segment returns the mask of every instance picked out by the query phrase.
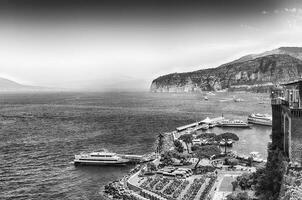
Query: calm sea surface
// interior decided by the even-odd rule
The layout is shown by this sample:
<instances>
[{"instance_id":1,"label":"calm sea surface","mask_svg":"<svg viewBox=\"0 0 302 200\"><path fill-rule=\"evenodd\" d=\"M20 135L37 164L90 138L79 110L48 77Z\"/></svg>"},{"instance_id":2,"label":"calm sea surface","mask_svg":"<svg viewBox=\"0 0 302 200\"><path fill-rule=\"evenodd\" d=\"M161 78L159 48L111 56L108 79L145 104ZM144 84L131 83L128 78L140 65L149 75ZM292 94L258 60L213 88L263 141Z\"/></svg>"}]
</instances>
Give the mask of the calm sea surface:
<instances>
[{"instance_id":1,"label":"calm sea surface","mask_svg":"<svg viewBox=\"0 0 302 200\"><path fill-rule=\"evenodd\" d=\"M219 93L215 96L209 96L209 101L204 101L201 94L113 93L53 93L33 94L0 94L0 199L102 199L100 192L107 182L120 178L129 171L131 167L74 167L72 163L74 154L86 151L93 151L104 148L114 152L125 153L147 153L154 150L154 143L158 133L173 130L179 126L209 117L215 117L223 115L227 118L240 119L246 120L247 115L252 112L271 113L270 106L267 100L267 95L244 93ZM259 151L265 158L267 145L271 131L269 127L255 126L251 129L226 129L214 128L212 132L219 133L226 131L236 132L241 140L234 146L234 150L247 154L253 151ZM227 99L235 95L245 100L245 102L236 103Z\"/></svg>"}]
</instances>

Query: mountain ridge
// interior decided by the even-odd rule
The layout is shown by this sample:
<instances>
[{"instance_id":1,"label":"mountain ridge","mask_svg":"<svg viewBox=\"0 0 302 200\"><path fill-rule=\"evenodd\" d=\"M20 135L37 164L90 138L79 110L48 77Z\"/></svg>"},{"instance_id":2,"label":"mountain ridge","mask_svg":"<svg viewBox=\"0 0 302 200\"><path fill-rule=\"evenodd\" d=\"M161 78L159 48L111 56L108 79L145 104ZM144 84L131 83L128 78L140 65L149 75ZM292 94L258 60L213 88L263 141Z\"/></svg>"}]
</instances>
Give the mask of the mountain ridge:
<instances>
[{"instance_id":1,"label":"mountain ridge","mask_svg":"<svg viewBox=\"0 0 302 200\"><path fill-rule=\"evenodd\" d=\"M54 90L53 88L49 88L37 86L24 85L6 78L0 77L0 92L27 92L44 91L50 91Z\"/></svg>"},{"instance_id":2,"label":"mountain ridge","mask_svg":"<svg viewBox=\"0 0 302 200\"><path fill-rule=\"evenodd\" d=\"M193 92L223 90L223 89L240 90L267 91L271 86L300 78L302 74L302 47L280 47L280 48L258 54L250 54L233 61L214 68L203 69L191 72L167 74L168 75L161 76L153 80L150 88L151 92Z\"/></svg>"}]
</instances>

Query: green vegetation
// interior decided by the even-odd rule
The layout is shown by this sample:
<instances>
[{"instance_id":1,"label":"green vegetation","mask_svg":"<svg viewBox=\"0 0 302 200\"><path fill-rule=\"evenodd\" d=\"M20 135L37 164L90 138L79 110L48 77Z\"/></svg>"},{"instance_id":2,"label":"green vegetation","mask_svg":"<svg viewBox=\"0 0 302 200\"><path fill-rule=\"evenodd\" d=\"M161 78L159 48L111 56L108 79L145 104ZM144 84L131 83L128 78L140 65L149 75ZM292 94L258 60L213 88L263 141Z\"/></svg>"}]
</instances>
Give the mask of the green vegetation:
<instances>
[{"instance_id":1,"label":"green vegetation","mask_svg":"<svg viewBox=\"0 0 302 200\"><path fill-rule=\"evenodd\" d=\"M262 170L259 170L255 173L259 173L257 175L257 183L255 188L256 192L256 195L260 197L258 198L261 200L273 200L278 198L281 186L282 177L285 171L285 162L286 160L282 152L278 149L274 150L269 150L269 152L268 161L265 169L261 171Z\"/></svg>"},{"instance_id":2,"label":"green vegetation","mask_svg":"<svg viewBox=\"0 0 302 200\"><path fill-rule=\"evenodd\" d=\"M157 169L156 165L152 162L150 162L147 164L147 168L149 172L150 170L152 172L157 170Z\"/></svg>"},{"instance_id":3,"label":"green vegetation","mask_svg":"<svg viewBox=\"0 0 302 200\"><path fill-rule=\"evenodd\" d=\"M225 158L224 163L226 165L230 165L231 167L235 167L234 166L239 164L239 160L234 158Z\"/></svg>"},{"instance_id":4,"label":"green vegetation","mask_svg":"<svg viewBox=\"0 0 302 200\"><path fill-rule=\"evenodd\" d=\"M188 153L189 151L189 149L188 144L191 143L192 143L193 138L192 134L186 134L182 135L178 138L181 140L185 142L187 149Z\"/></svg>"},{"instance_id":5,"label":"green vegetation","mask_svg":"<svg viewBox=\"0 0 302 200\"><path fill-rule=\"evenodd\" d=\"M184 148L182 144L179 140L175 140L174 143L174 144L176 151L180 152L178 153L183 153L184 149Z\"/></svg>"},{"instance_id":6,"label":"green vegetation","mask_svg":"<svg viewBox=\"0 0 302 200\"><path fill-rule=\"evenodd\" d=\"M265 168L258 169L255 173L249 174L244 174L241 176L237 177L236 181L232 183L234 191L238 186L242 190L253 190L256 196L261 200L273 200L278 199L279 194L281 186L282 178L285 171L285 158L280 150L277 149L273 150L269 150L268 161Z\"/></svg>"},{"instance_id":7,"label":"green vegetation","mask_svg":"<svg viewBox=\"0 0 302 200\"><path fill-rule=\"evenodd\" d=\"M203 133L199 135L195 138L199 139L197 138L208 139L214 139L217 135L214 133Z\"/></svg>"},{"instance_id":8,"label":"green vegetation","mask_svg":"<svg viewBox=\"0 0 302 200\"><path fill-rule=\"evenodd\" d=\"M227 142L229 140L238 141L239 139L239 138L236 134L229 132L225 132L227 133L223 133L221 134L216 136L215 139L216 141L220 141ZM226 144L225 147L225 153L226 155L227 146Z\"/></svg>"},{"instance_id":9,"label":"green vegetation","mask_svg":"<svg viewBox=\"0 0 302 200\"><path fill-rule=\"evenodd\" d=\"M210 159L213 155L216 155L221 153L220 149L215 145L209 145L207 146L201 146L196 150L195 155L198 159L198 161L195 166L195 170L196 169L198 165L201 160L201 159L206 158Z\"/></svg>"},{"instance_id":10,"label":"green vegetation","mask_svg":"<svg viewBox=\"0 0 302 200\"><path fill-rule=\"evenodd\" d=\"M158 134L158 138L157 142L158 140L157 150L158 152L162 152L163 148L164 140L164 134L160 133Z\"/></svg>"},{"instance_id":11,"label":"green vegetation","mask_svg":"<svg viewBox=\"0 0 302 200\"><path fill-rule=\"evenodd\" d=\"M161 167L172 165L174 164L176 160L180 160L178 161L182 164L187 164L187 159L191 156L189 155L180 153L174 150L169 150L171 151L167 151L161 154L161 164L158 166Z\"/></svg>"},{"instance_id":12,"label":"green vegetation","mask_svg":"<svg viewBox=\"0 0 302 200\"><path fill-rule=\"evenodd\" d=\"M252 198L250 198L247 192L239 192L241 193L237 193L228 195L226 200L252 200Z\"/></svg>"}]
</instances>

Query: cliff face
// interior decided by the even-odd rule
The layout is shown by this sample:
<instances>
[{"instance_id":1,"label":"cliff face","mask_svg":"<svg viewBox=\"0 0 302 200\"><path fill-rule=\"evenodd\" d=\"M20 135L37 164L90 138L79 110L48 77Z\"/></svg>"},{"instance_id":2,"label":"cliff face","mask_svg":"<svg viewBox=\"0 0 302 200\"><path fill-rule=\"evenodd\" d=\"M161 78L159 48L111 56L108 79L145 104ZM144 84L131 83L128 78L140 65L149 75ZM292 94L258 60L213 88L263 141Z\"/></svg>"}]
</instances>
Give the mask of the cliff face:
<instances>
[{"instance_id":1,"label":"cliff face","mask_svg":"<svg viewBox=\"0 0 302 200\"><path fill-rule=\"evenodd\" d=\"M274 84L290 81L301 77L302 73L302 60L286 54L260 55L249 55L235 61L228 63L216 68L201 70L185 73L177 73L165 75L153 80L150 90L153 92L193 92L208 91L228 89L235 90L254 90L258 91L265 90ZM296 55L300 56L302 54L295 52ZM269 54L267 51L263 54Z\"/></svg>"}]
</instances>

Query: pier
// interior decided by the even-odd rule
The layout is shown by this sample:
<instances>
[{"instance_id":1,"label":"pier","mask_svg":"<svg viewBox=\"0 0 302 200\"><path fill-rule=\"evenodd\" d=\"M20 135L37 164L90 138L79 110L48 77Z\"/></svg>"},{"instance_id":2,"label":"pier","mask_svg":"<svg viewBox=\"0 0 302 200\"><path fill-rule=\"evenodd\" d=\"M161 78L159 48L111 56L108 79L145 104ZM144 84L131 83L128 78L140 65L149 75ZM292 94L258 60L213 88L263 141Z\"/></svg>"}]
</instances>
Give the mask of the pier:
<instances>
[{"instance_id":1,"label":"pier","mask_svg":"<svg viewBox=\"0 0 302 200\"><path fill-rule=\"evenodd\" d=\"M178 132L181 132L189 129L190 128L197 128L198 130L198 126L204 124L215 124L219 122L220 121L224 120L224 117L220 117L212 118L207 117L207 118L201 121L197 122L182 126L176 128L177 133Z\"/></svg>"}]
</instances>

